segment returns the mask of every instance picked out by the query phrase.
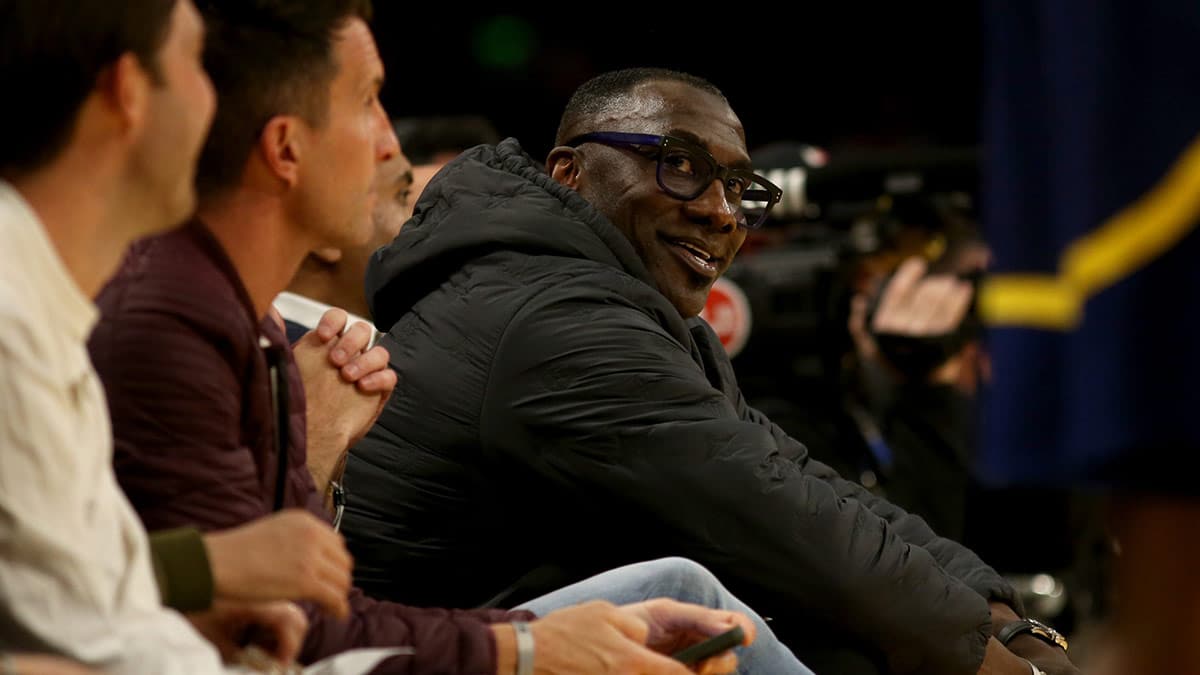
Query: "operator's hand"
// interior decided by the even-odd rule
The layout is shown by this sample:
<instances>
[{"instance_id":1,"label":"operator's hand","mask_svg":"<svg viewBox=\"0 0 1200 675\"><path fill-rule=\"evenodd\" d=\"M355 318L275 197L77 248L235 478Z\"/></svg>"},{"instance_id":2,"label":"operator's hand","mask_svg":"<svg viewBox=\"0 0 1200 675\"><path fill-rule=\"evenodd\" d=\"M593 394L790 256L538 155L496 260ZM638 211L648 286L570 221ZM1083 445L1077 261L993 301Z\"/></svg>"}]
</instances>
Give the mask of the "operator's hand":
<instances>
[{"instance_id":1,"label":"operator's hand","mask_svg":"<svg viewBox=\"0 0 1200 675\"><path fill-rule=\"evenodd\" d=\"M858 294L851 299L848 329L861 360L887 362L872 334L888 334L919 339L939 336L956 331L966 316L974 290L971 283L948 275L926 275L927 265L921 257L911 257L903 262L884 289L869 327L867 323L870 300L866 295ZM964 348L940 364L929 373L927 381L932 384L957 384L967 391L974 391L978 379L987 377L986 357L976 343L968 343Z\"/></svg>"},{"instance_id":2,"label":"operator's hand","mask_svg":"<svg viewBox=\"0 0 1200 675\"><path fill-rule=\"evenodd\" d=\"M920 257L911 257L902 263L884 290L871 327L874 332L919 337L935 336L954 331L965 317L971 298L973 289L970 283L948 275L926 275L927 265Z\"/></svg>"}]
</instances>

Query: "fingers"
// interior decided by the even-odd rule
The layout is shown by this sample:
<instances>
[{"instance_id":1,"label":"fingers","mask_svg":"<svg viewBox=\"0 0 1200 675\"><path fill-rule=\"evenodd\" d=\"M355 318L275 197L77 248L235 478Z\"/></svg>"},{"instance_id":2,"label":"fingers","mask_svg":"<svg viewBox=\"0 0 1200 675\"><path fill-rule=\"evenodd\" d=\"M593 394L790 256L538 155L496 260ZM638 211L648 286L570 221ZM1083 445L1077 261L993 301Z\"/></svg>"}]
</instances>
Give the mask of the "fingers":
<instances>
[{"instance_id":1,"label":"fingers","mask_svg":"<svg viewBox=\"0 0 1200 675\"><path fill-rule=\"evenodd\" d=\"M334 338L343 332L348 320L348 315L344 310L337 308L331 308L325 312L314 331L321 343L327 343Z\"/></svg>"},{"instance_id":2,"label":"fingers","mask_svg":"<svg viewBox=\"0 0 1200 675\"><path fill-rule=\"evenodd\" d=\"M594 601L558 610L532 623L531 627L537 637L537 661L546 672L635 673L646 675L686 675L692 672L683 664L647 646L646 641L652 629L644 617L648 612L643 602L618 608L604 601ZM716 660L714 672L723 672L724 661Z\"/></svg>"},{"instance_id":3,"label":"fingers","mask_svg":"<svg viewBox=\"0 0 1200 675\"><path fill-rule=\"evenodd\" d=\"M397 373L389 368L383 370L377 371L360 379L357 383L357 387L360 392L364 394L375 394L380 395L385 399L389 396L395 387L398 381Z\"/></svg>"},{"instance_id":4,"label":"fingers","mask_svg":"<svg viewBox=\"0 0 1200 675\"><path fill-rule=\"evenodd\" d=\"M635 672L650 675L691 675L692 671L683 664L666 655L660 654L642 646L636 646L631 661ZM723 673L732 671L723 671L719 670L714 672ZM736 665L736 656L734 661Z\"/></svg>"},{"instance_id":5,"label":"fingers","mask_svg":"<svg viewBox=\"0 0 1200 675\"><path fill-rule=\"evenodd\" d=\"M308 628L307 618L298 606L290 602L274 602L255 607L248 618L256 625L268 631L275 643L274 656L283 663L291 663L295 661Z\"/></svg>"},{"instance_id":6,"label":"fingers","mask_svg":"<svg viewBox=\"0 0 1200 675\"><path fill-rule=\"evenodd\" d=\"M314 552L309 559L314 568L308 575L310 597L335 617L344 618L349 614L348 594L352 584L353 559L345 547L344 539L325 522L305 513L313 522L310 536L314 537L312 548Z\"/></svg>"},{"instance_id":7,"label":"fingers","mask_svg":"<svg viewBox=\"0 0 1200 675\"><path fill-rule=\"evenodd\" d=\"M308 621L302 610L296 605L292 603L286 603L285 608L286 617L280 633L281 637L277 656L285 663L290 663L297 660L303 641L308 629Z\"/></svg>"},{"instance_id":8,"label":"fingers","mask_svg":"<svg viewBox=\"0 0 1200 675\"><path fill-rule=\"evenodd\" d=\"M714 615L711 631L707 635L716 635L737 626L741 627L743 634L742 646L747 646L753 643L757 637L757 625L747 616L739 612L724 610L710 610Z\"/></svg>"},{"instance_id":9,"label":"fingers","mask_svg":"<svg viewBox=\"0 0 1200 675\"><path fill-rule=\"evenodd\" d=\"M299 567L290 599L311 599L335 617L344 618L349 614L348 594L352 583L353 558L346 549L343 538L332 529L329 524L306 511L293 509L275 516L283 525L280 540L286 542L300 552Z\"/></svg>"},{"instance_id":10,"label":"fingers","mask_svg":"<svg viewBox=\"0 0 1200 675\"><path fill-rule=\"evenodd\" d=\"M374 347L348 360L341 368L343 379L348 382L358 382L364 378L377 373L388 371L389 353L382 347ZM354 328L365 327L364 324L357 324ZM370 391L364 391L364 393L378 393ZM347 339L343 336L342 341Z\"/></svg>"},{"instance_id":11,"label":"fingers","mask_svg":"<svg viewBox=\"0 0 1200 675\"><path fill-rule=\"evenodd\" d=\"M926 335L933 334L934 327L945 323L945 317L939 316L938 311L945 297L953 291L954 280L948 277L930 277L923 280L912 290L901 332L914 335Z\"/></svg>"},{"instance_id":12,"label":"fingers","mask_svg":"<svg viewBox=\"0 0 1200 675\"><path fill-rule=\"evenodd\" d=\"M738 661L737 656L731 651L727 651L723 653L706 660L699 664L698 671L701 675L722 675L736 672Z\"/></svg>"},{"instance_id":13,"label":"fingers","mask_svg":"<svg viewBox=\"0 0 1200 675\"><path fill-rule=\"evenodd\" d=\"M974 289L971 283L954 280L946 294L942 299L936 314L942 319L942 323L934 326L935 334L949 332L956 329L965 317L970 306Z\"/></svg>"},{"instance_id":14,"label":"fingers","mask_svg":"<svg viewBox=\"0 0 1200 675\"><path fill-rule=\"evenodd\" d=\"M636 614L636 610L632 610L626 607L619 607L610 612L607 620L624 635L639 644L645 644L649 636L650 628L646 620Z\"/></svg>"},{"instance_id":15,"label":"fingers","mask_svg":"<svg viewBox=\"0 0 1200 675\"><path fill-rule=\"evenodd\" d=\"M886 288L873 322L875 332L924 337L943 334L953 331L965 316L973 291L972 284L947 275L924 276L926 268L924 261L918 258L910 258L901 265Z\"/></svg>"},{"instance_id":16,"label":"fingers","mask_svg":"<svg viewBox=\"0 0 1200 675\"><path fill-rule=\"evenodd\" d=\"M350 609L348 599L352 581L352 575L349 569L328 561L322 561L316 572L310 580L309 589L307 593L309 599L315 602L328 613L338 619L348 618Z\"/></svg>"},{"instance_id":17,"label":"fingers","mask_svg":"<svg viewBox=\"0 0 1200 675\"><path fill-rule=\"evenodd\" d=\"M317 552L321 558L325 559L342 568L349 570L353 564L353 559L346 548L343 537L332 529L329 523L302 509L293 508L281 512L275 516L267 518L264 523L274 519L281 521L281 540L293 545L299 542L307 542L306 550Z\"/></svg>"},{"instance_id":18,"label":"fingers","mask_svg":"<svg viewBox=\"0 0 1200 675\"><path fill-rule=\"evenodd\" d=\"M659 598L626 607L635 611L638 606L644 607L653 624L652 629L670 635L680 635L692 633L708 636L714 636L729 630L736 625L741 626L746 636L745 644L752 642L756 633L754 623L742 613L726 610L717 610L698 605L680 602L667 598Z\"/></svg>"},{"instance_id":19,"label":"fingers","mask_svg":"<svg viewBox=\"0 0 1200 675\"><path fill-rule=\"evenodd\" d=\"M900 304L907 302L914 288L925 275L927 270L927 266L924 260L918 257L910 257L899 266L885 289L881 304L881 309L889 304L889 301Z\"/></svg>"},{"instance_id":20,"label":"fingers","mask_svg":"<svg viewBox=\"0 0 1200 675\"><path fill-rule=\"evenodd\" d=\"M364 322L357 322L352 325L331 345L330 362L336 367L342 368L366 350L373 335L372 327ZM338 310L330 310L326 316L333 312Z\"/></svg>"}]
</instances>

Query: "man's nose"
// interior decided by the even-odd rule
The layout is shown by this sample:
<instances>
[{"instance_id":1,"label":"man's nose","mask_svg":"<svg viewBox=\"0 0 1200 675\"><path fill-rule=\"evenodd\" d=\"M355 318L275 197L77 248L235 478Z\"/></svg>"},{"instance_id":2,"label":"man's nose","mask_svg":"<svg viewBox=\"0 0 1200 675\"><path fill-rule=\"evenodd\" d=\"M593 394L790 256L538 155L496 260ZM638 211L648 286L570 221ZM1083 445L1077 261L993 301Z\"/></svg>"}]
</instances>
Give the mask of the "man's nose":
<instances>
[{"instance_id":1,"label":"man's nose","mask_svg":"<svg viewBox=\"0 0 1200 675\"><path fill-rule=\"evenodd\" d=\"M375 106L377 110L377 123L379 127L379 135L377 139L377 158L380 163L388 161L400 153L400 144L390 120L382 106L377 100Z\"/></svg>"},{"instance_id":2,"label":"man's nose","mask_svg":"<svg viewBox=\"0 0 1200 675\"><path fill-rule=\"evenodd\" d=\"M710 228L722 233L728 233L736 230L739 225L739 205L730 202L724 189L723 181L714 179L699 196L687 203L686 209L694 219L707 221Z\"/></svg>"}]
</instances>

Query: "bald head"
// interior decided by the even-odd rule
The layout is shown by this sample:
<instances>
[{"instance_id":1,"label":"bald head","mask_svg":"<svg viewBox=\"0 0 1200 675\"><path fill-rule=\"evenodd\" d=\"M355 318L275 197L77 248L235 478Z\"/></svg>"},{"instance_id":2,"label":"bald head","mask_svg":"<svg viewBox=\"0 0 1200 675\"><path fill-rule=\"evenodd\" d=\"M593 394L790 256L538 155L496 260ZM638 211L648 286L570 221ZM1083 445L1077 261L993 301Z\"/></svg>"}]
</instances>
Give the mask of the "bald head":
<instances>
[{"instance_id":1,"label":"bald head","mask_svg":"<svg viewBox=\"0 0 1200 675\"><path fill-rule=\"evenodd\" d=\"M582 84L571 97L562 115L556 136L555 144L560 145L574 136L597 129L605 124L617 123L631 116L646 117L655 112L645 107L654 105L654 99L635 94L641 85L654 82L678 82L714 95L727 103L721 91L708 81L690 74L661 68L631 68L602 74Z\"/></svg>"}]
</instances>

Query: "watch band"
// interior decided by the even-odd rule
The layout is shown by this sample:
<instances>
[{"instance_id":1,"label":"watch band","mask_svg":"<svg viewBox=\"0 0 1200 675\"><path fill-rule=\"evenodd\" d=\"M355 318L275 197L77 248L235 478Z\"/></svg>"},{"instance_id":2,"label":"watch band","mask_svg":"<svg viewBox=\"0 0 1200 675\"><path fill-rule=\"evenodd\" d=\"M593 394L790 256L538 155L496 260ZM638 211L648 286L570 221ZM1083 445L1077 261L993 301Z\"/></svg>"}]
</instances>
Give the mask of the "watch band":
<instances>
[{"instance_id":1,"label":"watch band","mask_svg":"<svg viewBox=\"0 0 1200 675\"><path fill-rule=\"evenodd\" d=\"M517 652L517 664L516 675L534 675L534 658L535 648L533 634L527 622L512 622L515 633Z\"/></svg>"},{"instance_id":2,"label":"watch band","mask_svg":"<svg viewBox=\"0 0 1200 675\"><path fill-rule=\"evenodd\" d=\"M1005 624L996 634L996 639L1006 647L1013 638L1022 633L1032 631L1033 625L1025 619Z\"/></svg>"}]
</instances>

